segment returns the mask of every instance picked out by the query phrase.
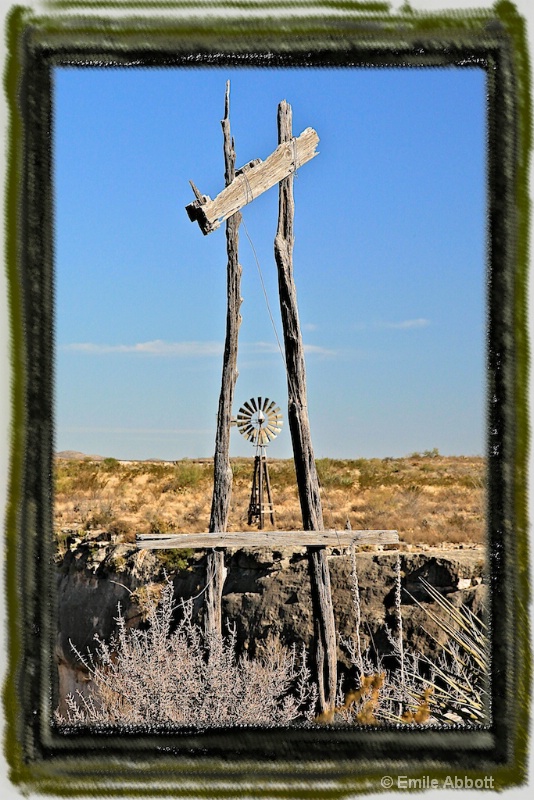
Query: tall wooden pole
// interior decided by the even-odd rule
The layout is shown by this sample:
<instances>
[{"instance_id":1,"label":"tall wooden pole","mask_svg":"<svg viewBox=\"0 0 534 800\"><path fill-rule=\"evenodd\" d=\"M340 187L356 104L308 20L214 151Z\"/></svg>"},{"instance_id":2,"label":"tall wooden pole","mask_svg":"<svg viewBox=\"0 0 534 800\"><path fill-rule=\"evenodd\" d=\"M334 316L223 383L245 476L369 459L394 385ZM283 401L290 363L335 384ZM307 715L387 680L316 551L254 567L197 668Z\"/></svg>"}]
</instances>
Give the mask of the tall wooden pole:
<instances>
[{"instance_id":1,"label":"tall wooden pole","mask_svg":"<svg viewBox=\"0 0 534 800\"><path fill-rule=\"evenodd\" d=\"M288 419L292 440L296 473L304 530L323 530L324 526L318 479L313 451L307 407L305 364L303 346L298 315L296 290L293 278L293 249L294 243L293 220L294 215L293 174L282 180L279 185L279 212L277 233L275 239L275 257L277 265L288 384ZM315 658L318 681L320 713L327 714L333 710L335 703L337 676L337 648L329 570L324 547L308 547L308 552L315 631ZM285 100L278 106L278 136L279 144L292 141L292 118L291 107Z\"/></svg>"},{"instance_id":2,"label":"tall wooden pole","mask_svg":"<svg viewBox=\"0 0 534 800\"><path fill-rule=\"evenodd\" d=\"M226 331L221 390L219 399L214 466L214 482L209 532L226 532L232 489L232 472L229 457L231 414L237 371L238 332L241 321L240 311L241 295L240 291L241 269L238 260L238 231L242 215L238 212L226 221L227 263L227 306ZM223 548L214 548L207 553L206 615L205 628L207 634L220 634L222 630L222 592L226 573ZM229 104L230 85L227 81L226 88L224 118L221 122L224 136L225 186L229 185L235 178L235 156L234 141L230 133Z\"/></svg>"}]
</instances>

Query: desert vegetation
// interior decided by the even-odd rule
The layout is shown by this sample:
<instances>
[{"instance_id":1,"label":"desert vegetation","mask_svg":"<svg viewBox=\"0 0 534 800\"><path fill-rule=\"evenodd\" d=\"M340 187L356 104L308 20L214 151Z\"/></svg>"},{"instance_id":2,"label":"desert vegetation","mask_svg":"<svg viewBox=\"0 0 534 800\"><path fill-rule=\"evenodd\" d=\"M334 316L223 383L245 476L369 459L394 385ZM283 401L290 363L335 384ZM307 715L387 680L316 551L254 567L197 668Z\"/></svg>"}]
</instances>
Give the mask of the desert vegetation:
<instances>
[{"instance_id":1,"label":"desert vegetation","mask_svg":"<svg viewBox=\"0 0 534 800\"><path fill-rule=\"evenodd\" d=\"M410 649L403 634L401 560L397 555L395 609L388 635L387 653L369 649L358 584L358 552L352 548L352 635L339 637L338 646L352 667L341 670L335 707L324 718L316 716L317 692L305 647L273 638L254 655L237 647L236 628L229 622L223 636L207 637L188 600L175 600L171 582L141 584L129 593L142 612L140 624L132 626L119 607L112 639L95 638L95 644L82 652L71 645L75 657L90 677L86 691L70 694L56 720L60 726L148 726L322 725L479 725L487 722L486 686L488 678L487 643L484 622L467 608L455 605L427 583L424 605L411 598L442 632L433 656ZM427 548L484 543L485 466L483 458L443 457L435 450L396 459L317 460L326 527L361 529L398 529L401 547ZM55 460L55 528L59 563L73 554L68 551L79 542L89 544L105 530L105 542L133 546L136 534L199 531L208 529L213 477L212 460L183 460L175 462L125 462L111 458L59 456ZM300 529L301 518L293 461L271 460L269 468L278 529ZM252 471L251 459L232 460L234 482L229 530L246 530ZM161 569L170 574L190 570L191 550L157 551ZM113 567L120 574L120 560L131 556L113 549Z\"/></svg>"},{"instance_id":2,"label":"desert vegetation","mask_svg":"<svg viewBox=\"0 0 534 800\"><path fill-rule=\"evenodd\" d=\"M483 458L445 457L433 450L400 458L339 460L318 458L317 465L320 479L325 525L330 528L344 529L348 519L353 529L397 529L402 543L440 546L444 544L483 543L485 510L485 464ZM133 542L137 533L199 532L208 530L213 476L212 460L183 460L175 462L124 462L111 458L57 457L55 473L55 527L60 548L65 531L107 530L116 541ZM301 521L293 460L270 460L269 468L275 511L275 526L282 530L300 529ZM252 459L232 459L233 493L228 530L246 530L252 471Z\"/></svg>"},{"instance_id":3,"label":"desert vegetation","mask_svg":"<svg viewBox=\"0 0 534 800\"><path fill-rule=\"evenodd\" d=\"M396 624L389 632L394 654L385 667L379 652L362 651L360 602L357 573L357 555L353 548L353 580L354 634L348 638L340 637L340 644L348 652L352 666L351 686L345 690L343 675L339 682L335 708L316 717L317 689L310 671L305 647L287 646L272 637L262 657L252 658L245 654L237 655L235 626L227 624L226 636L215 634L207 636L193 617L191 601L181 601L178 608L174 603L172 583L168 580L159 594L146 598L146 626L136 629L128 628L119 606L116 635L108 643L96 636L96 650L76 654L92 678L89 691L68 695L65 715L56 712L56 721L61 728L86 726L185 727L201 728L252 725L267 727L293 725L408 726L419 725L473 727L488 723L487 687L489 671L485 622L465 607L457 607L426 582L423 586L435 604L427 612L449 637L436 661L403 645L400 561L397 557Z\"/></svg>"},{"instance_id":4,"label":"desert vegetation","mask_svg":"<svg viewBox=\"0 0 534 800\"><path fill-rule=\"evenodd\" d=\"M194 623L192 601L181 602L179 623L173 625L174 612L172 583L168 582L164 588L159 602L152 597L147 609L147 628L128 630L119 609L117 634L109 644L97 638L97 655L77 653L78 658L86 665L93 680L93 691L88 695L67 697L68 721L74 723L133 725L171 725L201 727L244 725L276 726L289 724L300 718L311 720L316 698L315 685L311 682L304 649L298 654L295 646L288 648L273 639L269 644L267 655L259 660L236 655L236 628L229 625L225 637L217 635L206 636L200 626ZM58 715L59 723L67 721Z\"/></svg>"}]
</instances>

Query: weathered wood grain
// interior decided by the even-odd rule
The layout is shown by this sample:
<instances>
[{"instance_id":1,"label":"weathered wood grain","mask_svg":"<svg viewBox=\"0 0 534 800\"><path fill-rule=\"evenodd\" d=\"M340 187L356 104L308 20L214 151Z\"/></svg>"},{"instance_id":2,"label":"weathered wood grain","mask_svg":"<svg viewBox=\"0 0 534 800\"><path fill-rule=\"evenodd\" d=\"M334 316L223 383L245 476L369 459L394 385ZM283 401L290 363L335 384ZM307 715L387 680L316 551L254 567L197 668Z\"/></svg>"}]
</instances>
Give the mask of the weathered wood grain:
<instances>
[{"instance_id":1,"label":"weathered wood grain","mask_svg":"<svg viewBox=\"0 0 534 800\"><path fill-rule=\"evenodd\" d=\"M218 410L214 463L214 480L209 530L218 536L226 530L229 512L232 488L232 472L229 455L233 400L237 374L238 333L241 322L240 310L241 300L241 269L238 259L238 230L241 220L241 214L235 214L226 224L227 258L227 305L226 328L221 387ZM208 635L222 634L222 592L226 573L223 551L214 549L207 556L207 580L205 604L206 612L205 628ZM222 121L225 168L225 181L228 186L235 178L235 151L230 129L229 108L229 81L226 86L225 113Z\"/></svg>"},{"instance_id":2,"label":"weathered wood grain","mask_svg":"<svg viewBox=\"0 0 534 800\"><path fill-rule=\"evenodd\" d=\"M297 481L304 529L308 531L322 531L324 527L319 485L308 418L304 350L299 322L296 289L293 276L294 220L293 174L281 180L279 187L279 208L278 225L274 246L278 275L280 304L284 337L288 393L288 421L291 434ZM314 656L318 686L319 713L330 713L335 705L337 682L337 642L328 565L324 546L311 546L308 551L312 601L315 631L315 649ZM292 139L292 108L285 100L278 106L278 130L279 146L286 146Z\"/></svg>"},{"instance_id":3,"label":"weathered wood grain","mask_svg":"<svg viewBox=\"0 0 534 800\"><path fill-rule=\"evenodd\" d=\"M236 172L230 183L213 200L206 195L202 195L196 187L190 182L197 199L185 207L191 221L197 221L202 231L206 235L215 230L226 220L258 196L298 169L318 154L316 150L319 138L315 130L308 128L298 137L282 142L264 162L258 159L246 165Z\"/></svg>"},{"instance_id":4,"label":"weathered wood grain","mask_svg":"<svg viewBox=\"0 0 534 800\"><path fill-rule=\"evenodd\" d=\"M253 529L249 531L226 532L159 534L160 535L141 534L136 537L137 547L141 549L182 549L186 548L201 549L214 547L233 548L288 548L317 547L344 548L353 545L375 545L396 544L399 540L397 531L391 530L334 530L312 531L269 531Z\"/></svg>"}]
</instances>

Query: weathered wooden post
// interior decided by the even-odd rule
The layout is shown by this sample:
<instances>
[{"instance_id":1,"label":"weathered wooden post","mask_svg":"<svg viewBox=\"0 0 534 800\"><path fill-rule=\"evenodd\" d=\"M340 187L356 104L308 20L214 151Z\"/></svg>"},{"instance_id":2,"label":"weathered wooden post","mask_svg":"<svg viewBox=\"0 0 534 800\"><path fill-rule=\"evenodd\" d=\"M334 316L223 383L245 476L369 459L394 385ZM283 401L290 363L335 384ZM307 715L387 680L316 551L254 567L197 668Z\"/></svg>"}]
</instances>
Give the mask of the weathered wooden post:
<instances>
[{"instance_id":1,"label":"weathered wooden post","mask_svg":"<svg viewBox=\"0 0 534 800\"><path fill-rule=\"evenodd\" d=\"M241 321L240 311L241 299L240 291L241 269L238 260L238 230L242 215L238 212L226 220L227 268L227 304L226 331L221 390L219 400L214 461L214 479L209 531L225 533L227 527L232 487L232 471L229 458L231 413L237 374L238 331ZM222 634L222 593L226 572L224 564L224 548L212 548L207 555L207 580L205 606L206 615L205 624L206 634ZM222 126L224 139L225 185L231 184L235 177L235 151L230 129L229 108L230 81L226 83L225 110Z\"/></svg>"},{"instance_id":2,"label":"weathered wooden post","mask_svg":"<svg viewBox=\"0 0 534 800\"><path fill-rule=\"evenodd\" d=\"M279 212L277 233L275 239L275 257L278 270L279 289L285 350L288 390L288 415L304 530L323 530L324 526L318 478L312 445L307 404L304 352L298 314L296 290L293 278L294 214L293 177L293 172L279 182ZM308 551L315 630L315 658L318 681L320 713L327 714L334 708L337 682L337 643L328 565L325 547L308 547ZM279 145L292 141L292 115L291 106L283 100L278 107L278 133Z\"/></svg>"},{"instance_id":3,"label":"weathered wooden post","mask_svg":"<svg viewBox=\"0 0 534 800\"><path fill-rule=\"evenodd\" d=\"M212 506L209 533L148 536L139 534L137 541L139 548L170 549L181 547L211 548L208 557L208 581L206 600L206 629L208 633L220 633L222 625L221 603L224 578L224 547L307 547L308 551L315 630L315 662L318 681L320 714L322 721L331 721L334 712L337 676L336 636L329 573L325 547L359 544L389 544L398 542L398 531L325 531L318 480L311 439L307 407L304 353L298 317L296 293L293 277L293 172L317 155L318 134L309 127L297 137L292 137L291 108L284 100L278 108L278 148L263 161L255 159L236 171L234 147L229 125L229 84L227 84L224 121L225 187L214 199L202 194L191 181L196 200L185 207L190 219L197 222L205 236L227 221L228 285L227 323L222 382L218 414ZM279 182L279 214L275 248L285 346L288 389L288 412L304 531L251 531L226 533L232 483L232 473L229 458L229 442L232 400L237 376L237 349L240 320L240 267L238 261L238 227L241 220L240 209Z\"/></svg>"}]
</instances>

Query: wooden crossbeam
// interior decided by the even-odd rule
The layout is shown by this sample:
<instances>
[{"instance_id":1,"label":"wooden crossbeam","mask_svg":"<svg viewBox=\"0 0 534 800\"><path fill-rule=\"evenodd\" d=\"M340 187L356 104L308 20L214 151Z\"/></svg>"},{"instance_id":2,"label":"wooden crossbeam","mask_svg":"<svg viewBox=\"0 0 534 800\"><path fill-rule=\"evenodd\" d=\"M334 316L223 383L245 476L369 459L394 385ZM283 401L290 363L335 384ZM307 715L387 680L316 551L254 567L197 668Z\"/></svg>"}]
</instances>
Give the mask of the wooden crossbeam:
<instances>
[{"instance_id":1,"label":"wooden crossbeam","mask_svg":"<svg viewBox=\"0 0 534 800\"><path fill-rule=\"evenodd\" d=\"M308 127L300 136L279 145L274 152L263 161L256 159L237 171L235 177L229 185L219 193L213 201L208 195L202 195L191 181L192 188L197 199L185 207L191 221L197 221L204 235L216 230L223 222L265 191L281 181L318 154L316 150L319 138L315 130Z\"/></svg>"},{"instance_id":2,"label":"wooden crossbeam","mask_svg":"<svg viewBox=\"0 0 534 800\"><path fill-rule=\"evenodd\" d=\"M159 534L161 535L143 534L137 535L136 540L138 549L181 549L186 548L201 549L217 547L230 548L252 548L265 547L275 549L293 547L297 548L321 546L334 547L350 547L353 543L357 545L368 544L372 545L395 544L399 542L398 532L394 530L345 530L301 531L262 531L256 530L240 532L234 532Z\"/></svg>"}]
</instances>

